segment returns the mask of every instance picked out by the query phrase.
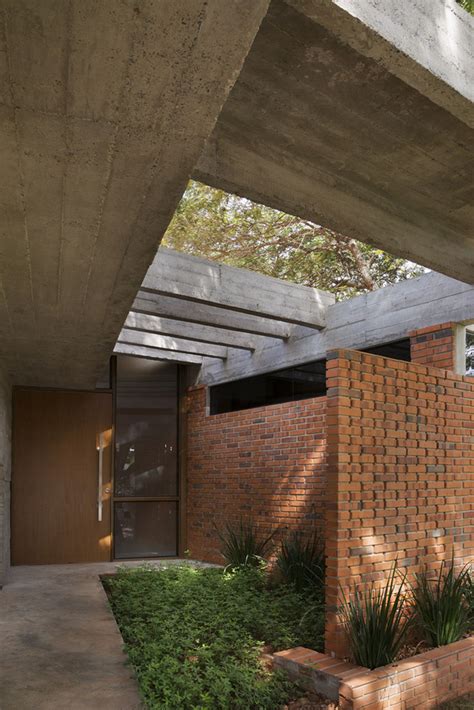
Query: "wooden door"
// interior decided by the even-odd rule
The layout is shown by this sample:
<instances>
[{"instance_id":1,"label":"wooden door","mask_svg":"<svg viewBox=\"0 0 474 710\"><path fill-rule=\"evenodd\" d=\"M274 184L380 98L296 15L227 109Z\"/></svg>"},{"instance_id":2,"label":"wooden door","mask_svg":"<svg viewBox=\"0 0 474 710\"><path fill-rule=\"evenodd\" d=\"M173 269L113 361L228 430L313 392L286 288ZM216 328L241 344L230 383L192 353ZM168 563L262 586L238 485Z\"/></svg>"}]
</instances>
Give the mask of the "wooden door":
<instances>
[{"instance_id":1,"label":"wooden door","mask_svg":"<svg viewBox=\"0 0 474 710\"><path fill-rule=\"evenodd\" d=\"M112 395L108 393L73 391L16 389L14 393L13 428L12 519L12 564L45 564L108 561L111 555L111 461ZM99 453L97 449L100 433L103 447L102 464L102 521L98 520Z\"/></svg>"}]
</instances>

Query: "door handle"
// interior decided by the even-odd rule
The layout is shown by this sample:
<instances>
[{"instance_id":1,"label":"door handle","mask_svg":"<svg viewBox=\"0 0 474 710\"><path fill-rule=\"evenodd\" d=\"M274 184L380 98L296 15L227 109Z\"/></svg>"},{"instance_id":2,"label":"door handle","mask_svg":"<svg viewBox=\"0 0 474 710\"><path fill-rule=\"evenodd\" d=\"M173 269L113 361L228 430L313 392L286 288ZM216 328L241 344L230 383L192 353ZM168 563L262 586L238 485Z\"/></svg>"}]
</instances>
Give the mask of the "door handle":
<instances>
[{"instance_id":1,"label":"door handle","mask_svg":"<svg viewBox=\"0 0 474 710\"><path fill-rule=\"evenodd\" d=\"M98 452L98 479L97 502L97 516L98 522L102 522L103 506L102 496L103 474L103 459L104 441L104 437L103 432L100 432L98 436L98 444L97 448Z\"/></svg>"}]
</instances>

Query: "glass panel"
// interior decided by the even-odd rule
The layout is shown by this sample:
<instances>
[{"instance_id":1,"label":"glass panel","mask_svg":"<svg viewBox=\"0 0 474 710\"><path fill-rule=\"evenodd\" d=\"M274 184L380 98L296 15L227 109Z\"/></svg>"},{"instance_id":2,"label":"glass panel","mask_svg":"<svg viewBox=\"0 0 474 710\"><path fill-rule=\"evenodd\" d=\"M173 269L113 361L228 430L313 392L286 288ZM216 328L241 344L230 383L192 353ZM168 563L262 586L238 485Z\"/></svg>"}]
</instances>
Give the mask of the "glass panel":
<instances>
[{"instance_id":1,"label":"glass panel","mask_svg":"<svg viewBox=\"0 0 474 710\"><path fill-rule=\"evenodd\" d=\"M115 463L115 495L119 497L147 497L176 496L178 491L177 472L177 409L178 405L177 386L177 365L136 358L124 357L117 360L116 442Z\"/></svg>"},{"instance_id":2,"label":"glass panel","mask_svg":"<svg viewBox=\"0 0 474 710\"><path fill-rule=\"evenodd\" d=\"M114 536L115 558L121 559L130 558L177 556L177 503L169 502L145 501L147 502L116 502L114 508Z\"/></svg>"},{"instance_id":3,"label":"glass panel","mask_svg":"<svg viewBox=\"0 0 474 710\"><path fill-rule=\"evenodd\" d=\"M299 400L312 397L322 396L326 394L326 360L322 360L303 365L215 386L210 389L210 414L217 414L267 405Z\"/></svg>"},{"instance_id":4,"label":"glass panel","mask_svg":"<svg viewBox=\"0 0 474 710\"><path fill-rule=\"evenodd\" d=\"M365 352L385 357L410 362L411 360L411 347L410 340L409 338L403 339L365 349L361 352Z\"/></svg>"},{"instance_id":5,"label":"glass panel","mask_svg":"<svg viewBox=\"0 0 474 710\"><path fill-rule=\"evenodd\" d=\"M220 385L216 385L210 388L210 414L217 414L250 408L311 398L326 395L326 360L319 360L282 370L242 379ZM410 339L404 339L367 349L363 351L405 361L410 361Z\"/></svg>"},{"instance_id":6,"label":"glass panel","mask_svg":"<svg viewBox=\"0 0 474 710\"><path fill-rule=\"evenodd\" d=\"M469 328L466 331L466 374L470 376L474 376L474 331Z\"/></svg>"}]
</instances>

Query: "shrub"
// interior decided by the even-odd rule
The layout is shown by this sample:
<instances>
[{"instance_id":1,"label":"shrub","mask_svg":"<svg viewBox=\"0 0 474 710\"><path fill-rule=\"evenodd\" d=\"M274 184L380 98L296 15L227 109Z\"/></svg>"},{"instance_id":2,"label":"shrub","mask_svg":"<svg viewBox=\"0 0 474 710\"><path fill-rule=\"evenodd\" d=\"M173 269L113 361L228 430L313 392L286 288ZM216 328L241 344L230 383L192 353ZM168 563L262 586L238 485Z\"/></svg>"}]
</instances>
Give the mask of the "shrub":
<instances>
[{"instance_id":1,"label":"shrub","mask_svg":"<svg viewBox=\"0 0 474 710\"><path fill-rule=\"evenodd\" d=\"M344 595L340 614L349 642L354 661L359 665L373 669L393 662L396 658L407 637L408 632L412 624L412 619L406 614L406 598L403 589L406 579L406 574L400 577L400 587L396 589L397 570L394 564L384 589L375 589L373 584L361 590L356 588L352 592L349 599Z\"/></svg>"},{"instance_id":2,"label":"shrub","mask_svg":"<svg viewBox=\"0 0 474 710\"><path fill-rule=\"evenodd\" d=\"M256 567L261 565L265 561L265 557L269 552L271 542L275 534L275 531L263 538L259 537L254 523L250 521L245 522L241 519L238 525L226 524L223 530L216 529L222 544L221 551L224 558L227 563L227 567L234 570L243 567Z\"/></svg>"},{"instance_id":3,"label":"shrub","mask_svg":"<svg viewBox=\"0 0 474 710\"><path fill-rule=\"evenodd\" d=\"M472 612L467 597L471 581L467 566L456 574L454 567L454 557L448 565L443 562L437 575L432 577L426 568L416 575L416 582L412 587L414 617L426 641L433 646L442 646L459 640L469 629Z\"/></svg>"},{"instance_id":4,"label":"shrub","mask_svg":"<svg viewBox=\"0 0 474 710\"><path fill-rule=\"evenodd\" d=\"M292 584L299 592L314 585L318 589L322 589L324 585L325 562L324 557L324 548L319 539L317 533L310 539L303 537L301 533L297 532L282 541L276 562L281 577L286 584Z\"/></svg>"}]
</instances>

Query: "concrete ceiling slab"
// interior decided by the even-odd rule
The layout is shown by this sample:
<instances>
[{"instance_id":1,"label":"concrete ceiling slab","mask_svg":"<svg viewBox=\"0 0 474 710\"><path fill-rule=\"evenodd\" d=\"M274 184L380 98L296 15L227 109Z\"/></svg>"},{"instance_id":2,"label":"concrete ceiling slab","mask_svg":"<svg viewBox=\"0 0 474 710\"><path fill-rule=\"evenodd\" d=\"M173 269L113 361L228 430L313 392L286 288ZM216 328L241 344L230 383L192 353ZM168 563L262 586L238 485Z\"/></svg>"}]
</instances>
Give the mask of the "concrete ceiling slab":
<instances>
[{"instance_id":1,"label":"concrete ceiling slab","mask_svg":"<svg viewBox=\"0 0 474 710\"><path fill-rule=\"evenodd\" d=\"M190 174L208 183L320 223L470 283L474 283L472 95L472 43L468 40L473 21L449 0L414 0L393 5L374 0L246 0L160 0L110 0L98 4L95 0L0 0L0 354L17 383L27 385L91 387L104 367ZM137 311L180 319L179 310L169 308L163 296L149 306L142 293ZM219 326L219 314L209 315L207 305L196 303L196 321Z\"/></svg>"},{"instance_id":2,"label":"concrete ceiling slab","mask_svg":"<svg viewBox=\"0 0 474 710\"><path fill-rule=\"evenodd\" d=\"M15 381L21 384L76 387L91 386L106 363L133 300L221 108L237 76L268 6L268 0L196 0L192 2L112 0L98 3L94 0L2 0L0 9L0 353Z\"/></svg>"},{"instance_id":3,"label":"concrete ceiling slab","mask_svg":"<svg viewBox=\"0 0 474 710\"><path fill-rule=\"evenodd\" d=\"M327 29L362 55L373 59L393 74L431 100L474 128L474 114L472 106L474 99L474 85L472 71L474 59L474 17L466 12L456 0L402 0L397 3L388 3L383 0L300 0L285 0L286 3Z\"/></svg>"},{"instance_id":4,"label":"concrete ceiling slab","mask_svg":"<svg viewBox=\"0 0 474 710\"><path fill-rule=\"evenodd\" d=\"M383 37L377 46L371 40L384 15L394 34L398 23L415 5L414 21L422 22L421 1L389 5L372 0L360 4L347 0L314 2L310 0L273 0L242 70L194 172L195 179L329 227L463 281L474 284L474 205L473 200L474 152L472 104L467 95L474 84L468 49L461 43L448 34L438 37L439 44L454 42L457 61L462 70L426 80L427 67L419 59L419 83L416 89L416 62L411 58L400 59L400 52L411 48L393 45L389 53L382 54ZM438 18L438 6L450 10L452 3L439 1L424 9ZM473 19L466 15L451 18L463 29L471 27ZM445 107L453 90L459 98L456 105ZM419 54L430 58L435 52L420 45ZM363 21L356 16L359 5L365 9ZM371 28L365 15L374 9ZM445 83L450 78L458 84L453 88ZM441 75L444 56L436 69Z\"/></svg>"}]
</instances>

